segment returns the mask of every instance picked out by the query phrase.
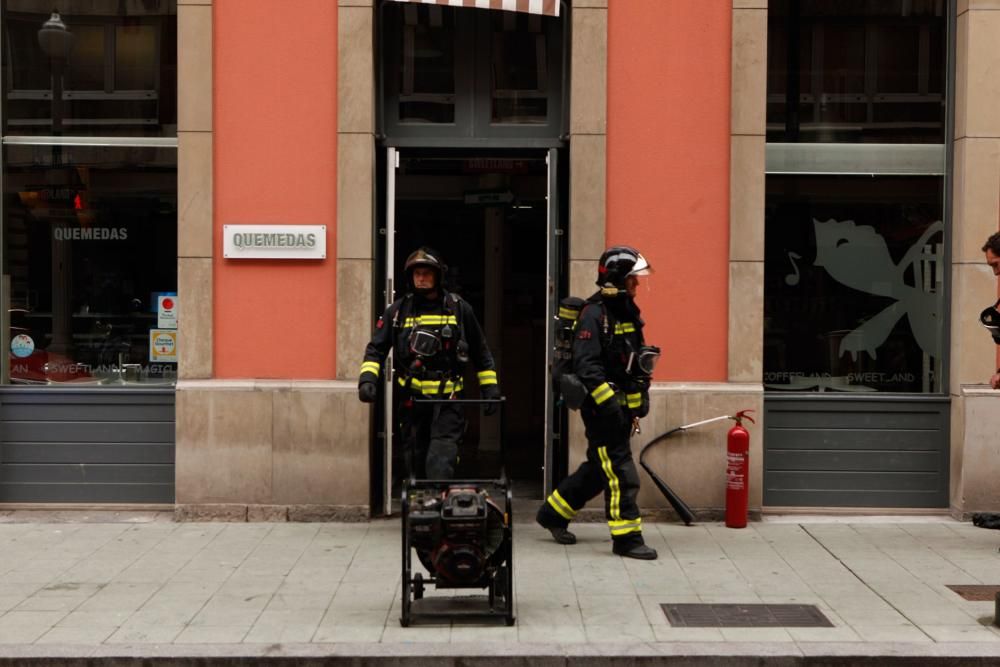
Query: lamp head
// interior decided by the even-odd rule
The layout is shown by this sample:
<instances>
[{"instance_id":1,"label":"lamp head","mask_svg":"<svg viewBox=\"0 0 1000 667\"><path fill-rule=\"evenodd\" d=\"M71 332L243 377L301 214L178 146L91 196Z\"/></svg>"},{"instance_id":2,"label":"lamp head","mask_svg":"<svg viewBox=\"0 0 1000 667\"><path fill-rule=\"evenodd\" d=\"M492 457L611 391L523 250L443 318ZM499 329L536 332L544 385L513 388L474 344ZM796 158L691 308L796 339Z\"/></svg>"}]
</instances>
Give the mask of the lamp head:
<instances>
[{"instance_id":1,"label":"lamp head","mask_svg":"<svg viewBox=\"0 0 1000 667\"><path fill-rule=\"evenodd\" d=\"M60 17L58 10L53 10L52 14L38 31L38 38L39 44L44 53L51 58L66 58L72 49L74 41L74 37Z\"/></svg>"}]
</instances>

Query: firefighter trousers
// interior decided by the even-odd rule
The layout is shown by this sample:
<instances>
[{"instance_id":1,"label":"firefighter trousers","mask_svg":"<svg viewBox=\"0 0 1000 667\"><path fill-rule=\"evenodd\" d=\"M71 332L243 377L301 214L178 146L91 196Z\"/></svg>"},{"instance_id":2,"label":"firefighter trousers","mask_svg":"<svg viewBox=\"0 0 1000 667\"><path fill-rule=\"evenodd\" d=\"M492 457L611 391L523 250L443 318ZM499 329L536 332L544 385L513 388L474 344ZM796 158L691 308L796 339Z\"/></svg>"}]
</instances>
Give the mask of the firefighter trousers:
<instances>
[{"instance_id":1,"label":"firefighter trousers","mask_svg":"<svg viewBox=\"0 0 1000 667\"><path fill-rule=\"evenodd\" d=\"M458 458L459 445L465 430L466 424L462 406L458 404L441 403L437 404L421 404L408 398L400 402L400 431L406 475L421 479L452 479Z\"/></svg>"},{"instance_id":2,"label":"firefighter trousers","mask_svg":"<svg viewBox=\"0 0 1000 667\"><path fill-rule=\"evenodd\" d=\"M633 460L630 445L631 425L615 415L609 417L583 412L583 417L588 445L586 459L576 471L562 481L542 506L538 514L538 521L547 528L566 527L584 505L603 491L606 517L612 538L616 544L632 546L643 543L640 512L636 501L639 488L639 476Z\"/></svg>"}]
</instances>

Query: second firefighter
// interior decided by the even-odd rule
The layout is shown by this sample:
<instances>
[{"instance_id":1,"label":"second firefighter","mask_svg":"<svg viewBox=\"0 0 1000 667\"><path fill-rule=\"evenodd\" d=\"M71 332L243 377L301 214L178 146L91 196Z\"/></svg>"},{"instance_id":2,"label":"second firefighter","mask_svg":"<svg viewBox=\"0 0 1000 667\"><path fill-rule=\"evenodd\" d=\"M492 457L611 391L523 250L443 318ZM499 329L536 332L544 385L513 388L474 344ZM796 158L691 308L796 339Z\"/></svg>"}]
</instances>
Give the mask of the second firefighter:
<instances>
[{"instance_id":1,"label":"second firefighter","mask_svg":"<svg viewBox=\"0 0 1000 667\"><path fill-rule=\"evenodd\" d=\"M568 529L569 523L586 503L603 491L605 511L615 555L647 560L657 559L657 552L645 544L642 534L642 522L637 502L639 476L631 453L630 438L639 419L649 412L648 387L653 366L660 349L644 345L643 324L635 298L639 277L652 272L649 264L636 249L626 246L615 246L605 251L599 260L597 284L601 289L588 299L579 315L572 344L572 371L588 394L580 408L587 439L586 459L573 474L563 480L537 511L537 520L560 544L574 544L577 538Z\"/></svg>"}]
</instances>

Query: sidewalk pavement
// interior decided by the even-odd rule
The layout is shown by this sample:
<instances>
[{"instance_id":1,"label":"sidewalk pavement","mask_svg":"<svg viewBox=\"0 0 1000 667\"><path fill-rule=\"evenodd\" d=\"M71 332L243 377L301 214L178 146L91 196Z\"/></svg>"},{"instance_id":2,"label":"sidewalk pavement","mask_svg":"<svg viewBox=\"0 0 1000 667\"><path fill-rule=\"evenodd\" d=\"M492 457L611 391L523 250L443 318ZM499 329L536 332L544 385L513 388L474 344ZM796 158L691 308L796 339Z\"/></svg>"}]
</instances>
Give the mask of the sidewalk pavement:
<instances>
[{"instance_id":1,"label":"sidewalk pavement","mask_svg":"<svg viewBox=\"0 0 1000 667\"><path fill-rule=\"evenodd\" d=\"M117 523L92 514L64 515L59 522L24 522L25 514L0 515L0 663L31 659L40 664L108 664L143 656L179 662L265 658L329 664L341 658L352 664L496 664L509 657L518 664L572 664L578 662L633 664L756 664L761 655L782 664L849 664L874 658L877 664L908 660L920 664L1000 664L1000 628L993 627L994 602L967 602L946 584L1000 584L1000 533L942 517L829 519L801 517L772 518L737 531L717 524L646 523L644 535L661 556L653 562L625 560L612 555L605 525L575 524L579 544L560 547L542 529L525 521L514 525L516 624L400 627L400 531L398 519L356 524L222 523L173 523L167 514L115 515ZM788 603L817 605L834 627L708 628L671 627L660 605L667 603Z\"/></svg>"}]
</instances>

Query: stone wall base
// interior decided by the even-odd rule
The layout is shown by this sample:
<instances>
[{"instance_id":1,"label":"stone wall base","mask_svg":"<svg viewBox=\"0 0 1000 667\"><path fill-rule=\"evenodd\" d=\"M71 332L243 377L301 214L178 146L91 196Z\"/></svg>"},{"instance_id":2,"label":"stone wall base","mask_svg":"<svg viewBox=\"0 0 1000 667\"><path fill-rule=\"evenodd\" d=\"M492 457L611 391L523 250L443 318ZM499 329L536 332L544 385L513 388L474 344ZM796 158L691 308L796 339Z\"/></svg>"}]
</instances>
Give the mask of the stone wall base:
<instances>
[{"instance_id":1,"label":"stone wall base","mask_svg":"<svg viewBox=\"0 0 1000 667\"><path fill-rule=\"evenodd\" d=\"M364 522L370 519L370 508L366 505L329 505L313 504L291 505L232 504L208 503L206 504L177 504L174 509L174 520L178 522Z\"/></svg>"}]
</instances>

